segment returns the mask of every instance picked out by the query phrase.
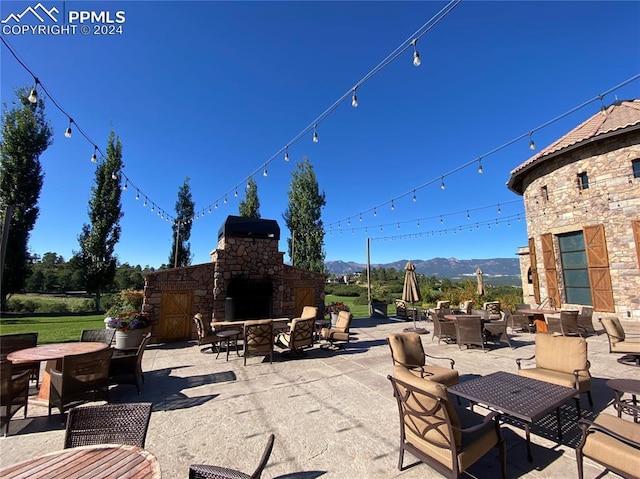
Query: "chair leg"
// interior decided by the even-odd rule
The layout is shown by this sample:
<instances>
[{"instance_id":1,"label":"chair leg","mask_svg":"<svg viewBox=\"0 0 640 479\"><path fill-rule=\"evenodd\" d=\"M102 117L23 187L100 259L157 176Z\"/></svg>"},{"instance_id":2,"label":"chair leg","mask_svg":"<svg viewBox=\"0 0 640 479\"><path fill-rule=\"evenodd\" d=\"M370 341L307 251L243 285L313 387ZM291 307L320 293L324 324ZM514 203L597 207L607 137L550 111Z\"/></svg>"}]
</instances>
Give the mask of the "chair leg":
<instances>
[{"instance_id":1,"label":"chair leg","mask_svg":"<svg viewBox=\"0 0 640 479\"><path fill-rule=\"evenodd\" d=\"M402 471L402 467L404 454L404 448L402 443L401 442L400 448L398 464L398 468L401 472Z\"/></svg>"},{"instance_id":2,"label":"chair leg","mask_svg":"<svg viewBox=\"0 0 640 479\"><path fill-rule=\"evenodd\" d=\"M578 479L583 479L583 459L582 448L580 447L576 449L577 471L578 469Z\"/></svg>"},{"instance_id":3,"label":"chair leg","mask_svg":"<svg viewBox=\"0 0 640 479\"><path fill-rule=\"evenodd\" d=\"M577 413L578 420L582 419L581 418L581 409L580 398L579 396L575 398L574 398L576 403Z\"/></svg>"},{"instance_id":4,"label":"chair leg","mask_svg":"<svg viewBox=\"0 0 640 479\"><path fill-rule=\"evenodd\" d=\"M587 394L590 407L593 408L593 401L591 391L587 391Z\"/></svg>"},{"instance_id":5,"label":"chair leg","mask_svg":"<svg viewBox=\"0 0 640 479\"><path fill-rule=\"evenodd\" d=\"M501 439L498 444L500 458L500 462L502 478L504 479L508 478L507 477L506 452L504 439Z\"/></svg>"}]
</instances>

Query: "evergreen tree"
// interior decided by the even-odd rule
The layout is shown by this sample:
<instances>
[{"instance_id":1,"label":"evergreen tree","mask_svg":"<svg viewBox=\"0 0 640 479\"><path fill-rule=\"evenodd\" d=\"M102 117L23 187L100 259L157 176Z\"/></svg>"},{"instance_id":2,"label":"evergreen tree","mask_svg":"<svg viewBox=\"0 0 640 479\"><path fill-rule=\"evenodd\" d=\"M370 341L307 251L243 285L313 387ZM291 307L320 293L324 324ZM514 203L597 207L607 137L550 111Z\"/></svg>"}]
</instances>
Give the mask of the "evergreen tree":
<instances>
[{"instance_id":1,"label":"evergreen tree","mask_svg":"<svg viewBox=\"0 0 640 479\"><path fill-rule=\"evenodd\" d=\"M122 143L112 130L110 134L106 151L106 160L97 166L95 174L94 184L88 210L90 224L84 224L78 239L81 249L79 255L83 266L87 291L94 294L95 310L99 312L102 291L112 284L115 276L117 261L115 254L115 247L119 240L121 231L120 220L123 216L121 203L122 151Z\"/></svg>"},{"instance_id":2,"label":"evergreen tree","mask_svg":"<svg viewBox=\"0 0 640 479\"><path fill-rule=\"evenodd\" d=\"M13 208L8 228L6 250L0 252L4 257L0 301L0 310L6 310L7 295L20 291L24 286L29 271L28 266L29 259L28 248L29 237L39 214L38 202L44 177L39 157L52 143L52 130L45 117L43 100L38 98L33 104L29 99L29 88L16 89L17 100L10 109L3 105L0 150L0 226L4 224L8 207Z\"/></svg>"},{"instance_id":3,"label":"evergreen tree","mask_svg":"<svg viewBox=\"0 0 640 479\"><path fill-rule=\"evenodd\" d=\"M190 244L189 242L195 206L192 197L189 181L189 177L186 177L184 182L178 191L178 197L175 205L176 219L173 224L172 228L173 234L173 242L169 258L168 265L172 265L176 267L186 266L190 265L193 257L190 251ZM177 244L177 258L176 255L176 242Z\"/></svg>"},{"instance_id":4,"label":"evergreen tree","mask_svg":"<svg viewBox=\"0 0 640 479\"><path fill-rule=\"evenodd\" d=\"M324 192L320 192L313 167L306 157L296 165L296 169L292 174L292 179L288 193L289 203L283 217L293 237L288 239L288 251L294 266L309 270L323 273L325 269L324 265L325 253L323 249L324 239L324 231L321 216L321 210L326 204Z\"/></svg>"},{"instance_id":5,"label":"evergreen tree","mask_svg":"<svg viewBox=\"0 0 640 479\"><path fill-rule=\"evenodd\" d=\"M240 202L239 207L239 217L260 218L261 216L259 211L260 205L257 190L257 185L251 176L247 183L245 199Z\"/></svg>"}]
</instances>

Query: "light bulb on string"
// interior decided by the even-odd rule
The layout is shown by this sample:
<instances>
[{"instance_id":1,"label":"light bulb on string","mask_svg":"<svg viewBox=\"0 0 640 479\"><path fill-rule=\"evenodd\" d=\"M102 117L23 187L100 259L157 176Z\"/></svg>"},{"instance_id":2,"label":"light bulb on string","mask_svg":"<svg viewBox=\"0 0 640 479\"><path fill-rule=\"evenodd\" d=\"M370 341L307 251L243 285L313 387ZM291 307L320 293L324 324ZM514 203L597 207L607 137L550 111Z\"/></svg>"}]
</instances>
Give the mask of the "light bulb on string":
<instances>
[{"instance_id":1,"label":"light bulb on string","mask_svg":"<svg viewBox=\"0 0 640 479\"><path fill-rule=\"evenodd\" d=\"M143 203L143 207L146 207L147 205L147 198L145 195L145 199Z\"/></svg>"},{"instance_id":2,"label":"light bulb on string","mask_svg":"<svg viewBox=\"0 0 640 479\"><path fill-rule=\"evenodd\" d=\"M203 211L202 210L201 216L204 217L205 216L205 212Z\"/></svg>"},{"instance_id":3,"label":"light bulb on string","mask_svg":"<svg viewBox=\"0 0 640 479\"><path fill-rule=\"evenodd\" d=\"M398 221L397 225L397 229L400 230L400 224Z\"/></svg>"},{"instance_id":4,"label":"light bulb on string","mask_svg":"<svg viewBox=\"0 0 640 479\"><path fill-rule=\"evenodd\" d=\"M314 143L318 143L319 139L318 138L317 129L317 125L314 125L314 130L312 139Z\"/></svg>"},{"instance_id":5,"label":"light bulb on string","mask_svg":"<svg viewBox=\"0 0 640 479\"><path fill-rule=\"evenodd\" d=\"M136 189L136 194L135 199L138 200L140 199L139 191L140 190Z\"/></svg>"},{"instance_id":6,"label":"light bulb on string","mask_svg":"<svg viewBox=\"0 0 640 479\"><path fill-rule=\"evenodd\" d=\"M289 158L288 147L285 147L284 161L287 162L289 162Z\"/></svg>"},{"instance_id":7,"label":"light bulb on string","mask_svg":"<svg viewBox=\"0 0 640 479\"><path fill-rule=\"evenodd\" d=\"M73 119L69 118L69 124L65 132L64 136L67 138L71 138L72 136L72 130L71 126L74 122Z\"/></svg>"},{"instance_id":8,"label":"light bulb on string","mask_svg":"<svg viewBox=\"0 0 640 479\"><path fill-rule=\"evenodd\" d=\"M153 212L155 208L155 206L152 202L152 206L150 210L152 212Z\"/></svg>"},{"instance_id":9,"label":"light bulb on string","mask_svg":"<svg viewBox=\"0 0 640 479\"><path fill-rule=\"evenodd\" d=\"M498 211L497 209L498 214L501 214L501 208L499 203L498 206Z\"/></svg>"},{"instance_id":10,"label":"light bulb on string","mask_svg":"<svg viewBox=\"0 0 640 479\"><path fill-rule=\"evenodd\" d=\"M598 96L601 102L601 106L600 111L603 116L606 116L607 112L607 109L604 103L603 99L603 95L600 95Z\"/></svg>"},{"instance_id":11,"label":"light bulb on string","mask_svg":"<svg viewBox=\"0 0 640 479\"><path fill-rule=\"evenodd\" d=\"M394 211L395 209L394 201L392 198L391 203L391 210Z\"/></svg>"},{"instance_id":12,"label":"light bulb on string","mask_svg":"<svg viewBox=\"0 0 640 479\"><path fill-rule=\"evenodd\" d=\"M224 198L223 202L225 203L223 204L228 204L227 196L225 194Z\"/></svg>"},{"instance_id":13,"label":"light bulb on string","mask_svg":"<svg viewBox=\"0 0 640 479\"><path fill-rule=\"evenodd\" d=\"M467 212L467 219L470 219L470 214L468 209Z\"/></svg>"},{"instance_id":14,"label":"light bulb on string","mask_svg":"<svg viewBox=\"0 0 640 479\"><path fill-rule=\"evenodd\" d=\"M91 161L92 163L96 163L97 161L97 152L98 148L95 144L94 146L94 151L91 157Z\"/></svg>"},{"instance_id":15,"label":"light bulb on string","mask_svg":"<svg viewBox=\"0 0 640 479\"><path fill-rule=\"evenodd\" d=\"M478 170L477 170L479 174L481 174L483 173L483 169L481 161L483 160L480 157L478 160Z\"/></svg>"},{"instance_id":16,"label":"light bulb on string","mask_svg":"<svg viewBox=\"0 0 640 479\"><path fill-rule=\"evenodd\" d=\"M529 145L529 149L531 150L535 150L536 146L535 147L535 143L532 137L533 132L529 132L529 138L530 140Z\"/></svg>"},{"instance_id":17,"label":"light bulb on string","mask_svg":"<svg viewBox=\"0 0 640 479\"><path fill-rule=\"evenodd\" d=\"M417 228L420 228L420 222L418 219L417 224Z\"/></svg>"},{"instance_id":18,"label":"light bulb on string","mask_svg":"<svg viewBox=\"0 0 640 479\"><path fill-rule=\"evenodd\" d=\"M111 179L113 180L117 180L117 176L115 172L112 172Z\"/></svg>"},{"instance_id":19,"label":"light bulb on string","mask_svg":"<svg viewBox=\"0 0 640 479\"><path fill-rule=\"evenodd\" d=\"M376 217L377 215L377 211L375 207L374 206L373 216Z\"/></svg>"},{"instance_id":20,"label":"light bulb on string","mask_svg":"<svg viewBox=\"0 0 640 479\"><path fill-rule=\"evenodd\" d=\"M37 103L38 98L37 87L39 81L37 77L34 77L35 83L34 87L30 92L29 96L28 97L28 101L33 104Z\"/></svg>"},{"instance_id":21,"label":"light bulb on string","mask_svg":"<svg viewBox=\"0 0 640 479\"><path fill-rule=\"evenodd\" d=\"M211 213L212 213L212 210L210 205L208 208L208 212Z\"/></svg>"},{"instance_id":22,"label":"light bulb on string","mask_svg":"<svg viewBox=\"0 0 640 479\"><path fill-rule=\"evenodd\" d=\"M441 214L440 219L440 223L443 224L443 218Z\"/></svg>"},{"instance_id":23,"label":"light bulb on string","mask_svg":"<svg viewBox=\"0 0 640 479\"><path fill-rule=\"evenodd\" d=\"M419 53L417 50L417 39L415 39L411 42L411 46L412 44L414 48L413 57L413 65L418 68L421 64Z\"/></svg>"},{"instance_id":24,"label":"light bulb on string","mask_svg":"<svg viewBox=\"0 0 640 479\"><path fill-rule=\"evenodd\" d=\"M216 209L218 209L218 204L216 200L214 207Z\"/></svg>"},{"instance_id":25,"label":"light bulb on string","mask_svg":"<svg viewBox=\"0 0 640 479\"><path fill-rule=\"evenodd\" d=\"M126 180L124 185L122 189L124 190L122 191L127 191L128 187L128 180Z\"/></svg>"},{"instance_id":26,"label":"light bulb on string","mask_svg":"<svg viewBox=\"0 0 640 479\"><path fill-rule=\"evenodd\" d=\"M238 195L238 191L236 187L234 194L234 195L237 199Z\"/></svg>"},{"instance_id":27,"label":"light bulb on string","mask_svg":"<svg viewBox=\"0 0 640 479\"><path fill-rule=\"evenodd\" d=\"M442 177L441 178L441 184L440 186L441 190L445 190L444 176Z\"/></svg>"},{"instance_id":28,"label":"light bulb on string","mask_svg":"<svg viewBox=\"0 0 640 479\"><path fill-rule=\"evenodd\" d=\"M263 172L263 177L267 177L268 175L267 169L265 164L265 166Z\"/></svg>"},{"instance_id":29,"label":"light bulb on string","mask_svg":"<svg viewBox=\"0 0 640 479\"><path fill-rule=\"evenodd\" d=\"M359 215L359 221L362 222L363 220L361 212Z\"/></svg>"},{"instance_id":30,"label":"light bulb on string","mask_svg":"<svg viewBox=\"0 0 640 479\"><path fill-rule=\"evenodd\" d=\"M352 92L352 103L351 101L352 107L356 108L358 106L358 102L356 93L356 89L354 88Z\"/></svg>"},{"instance_id":31,"label":"light bulb on string","mask_svg":"<svg viewBox=\"0 0 640 479\"><path fill-rule=\"evenodd\" d=\"M415 188L413 191L413 202L417 202L417 198Z\"/></svg>"},{"instance_id":32,"label":"light bulb on string","mask_svg":"<svg viewBox=\"0 0 640 479\"><path fill-rule=\"evenodd\" d=\"M351 226L351 223L350 218L348 218L347 223L348 226Z\"/></svg>"}]
</instances>

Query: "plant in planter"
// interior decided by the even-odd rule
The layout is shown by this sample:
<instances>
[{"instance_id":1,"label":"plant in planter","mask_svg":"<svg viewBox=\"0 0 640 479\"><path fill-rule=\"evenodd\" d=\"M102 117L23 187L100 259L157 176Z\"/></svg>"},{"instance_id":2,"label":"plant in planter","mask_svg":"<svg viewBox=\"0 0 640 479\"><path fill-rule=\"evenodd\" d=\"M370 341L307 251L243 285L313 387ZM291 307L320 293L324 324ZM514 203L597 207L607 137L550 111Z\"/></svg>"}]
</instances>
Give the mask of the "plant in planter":
<instances>
[{"instance_id":1,"label":"plant in planter","mask_svg":"<svg viewBox=\"0 0 640 479\"><path fill-rule=\"evenodd\" d=\"M338 315L340 311L345 311L350 312L350 307L343 302L332 302L328 305L326 310L330 313L332 327L337 323Z\"/></svg>"},{"instance_id":2,"label":"plant in planter","mask_svg":"<svg viewBox=\"0 0 640 479\"><path fill-rule=\"evenodd\" d=\"M150 321L148 315L139 311L130 311L122 313L115 317L108 317L106 323L107 327L117 330L116 331L115 337L116 341L115 349L136 349L142 341L143 334L150 325Z\"/></svg>"}]
</instances>

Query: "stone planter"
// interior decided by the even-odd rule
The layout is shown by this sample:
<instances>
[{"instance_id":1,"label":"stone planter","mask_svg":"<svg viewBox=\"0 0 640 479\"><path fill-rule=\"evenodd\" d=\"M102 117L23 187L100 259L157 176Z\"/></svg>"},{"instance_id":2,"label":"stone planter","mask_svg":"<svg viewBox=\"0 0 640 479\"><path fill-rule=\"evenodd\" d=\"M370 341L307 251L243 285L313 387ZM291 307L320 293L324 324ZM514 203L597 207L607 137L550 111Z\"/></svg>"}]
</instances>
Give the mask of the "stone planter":
<instances>
[{"instance_id":1,"label":"stone planter","mask_svg":"<svg viewBox=\"0 0 640 479\"><path fill-rule=\"evenodd\" d=\"M331 326L334 328L337 322L339 313L332 313L334 312L330 313L331 319Z\"/></svg>"},{"instance_id":2,"label":"stone planter","mask_svg":"<svg viewBox=\"0 0 640 479\"><path fill-rule=\"evenodd\" d=\"M387 318L387 306L388 306L386 302L373 302L371 303L370 304L370 316L373 317L380 317Z\"/></svg>"},{"instance_id":3,"label":"stone planter","mask_svg":"<svg viewBox=\"0 0 640 479\"><path fill-rule=\"evenodd\" d=\"M147 331L148 328L144 329L139 329L123 331L116 331L115 336L115 348L124 350L131 349L137 349L141 343L143 336Z\"/></svg>"}]
</instances>

